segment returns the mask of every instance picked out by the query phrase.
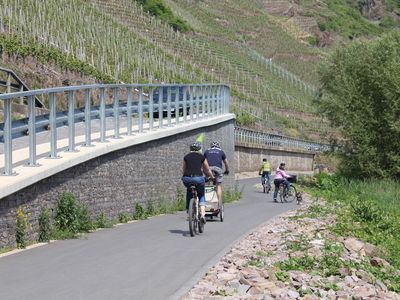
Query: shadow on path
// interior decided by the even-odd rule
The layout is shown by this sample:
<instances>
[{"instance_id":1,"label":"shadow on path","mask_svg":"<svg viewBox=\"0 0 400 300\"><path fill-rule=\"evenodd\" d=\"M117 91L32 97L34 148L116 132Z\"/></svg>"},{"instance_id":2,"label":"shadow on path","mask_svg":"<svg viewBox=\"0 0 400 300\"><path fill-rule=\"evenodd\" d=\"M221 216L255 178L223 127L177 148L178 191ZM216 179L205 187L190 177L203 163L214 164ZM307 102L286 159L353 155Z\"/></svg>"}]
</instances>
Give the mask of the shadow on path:
<instances>
[{"instance_id":1,"label":"shadow on path","mask_svg":"<svg viewBox=\"0 0 400 300\"><path fill-rule=\"evenodd\" d=\"M190 232L188 231L177 229L175 230L169 230L170 233L176 234L180 234L185 237L188 236L190 237Z\"/></svg>"}]
</instances>

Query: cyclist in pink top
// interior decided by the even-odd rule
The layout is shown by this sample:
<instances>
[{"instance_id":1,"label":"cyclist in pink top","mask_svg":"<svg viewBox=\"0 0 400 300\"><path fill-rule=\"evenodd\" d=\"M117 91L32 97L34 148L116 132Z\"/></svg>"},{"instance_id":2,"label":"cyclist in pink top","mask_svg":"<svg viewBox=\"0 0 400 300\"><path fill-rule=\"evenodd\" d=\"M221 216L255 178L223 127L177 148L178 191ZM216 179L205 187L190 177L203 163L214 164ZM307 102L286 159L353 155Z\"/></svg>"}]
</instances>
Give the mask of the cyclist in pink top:
<instances>
[{"instance_id":1,"label":"cyclist in pink top","mask_svg":"<svg viewBox=\"0 0 400 300\"><path fill-rule=\"evenodd\" d=\"M277 196L280 184L283 183L286 185L287 190L289 194L291 193L290 188L290 182L286 179L290 177L285 171L285 162L281 162L279 166L276 170L274 181L275 188L273 198L274 202L277 202Z\"/></svg>"}]
</instances>

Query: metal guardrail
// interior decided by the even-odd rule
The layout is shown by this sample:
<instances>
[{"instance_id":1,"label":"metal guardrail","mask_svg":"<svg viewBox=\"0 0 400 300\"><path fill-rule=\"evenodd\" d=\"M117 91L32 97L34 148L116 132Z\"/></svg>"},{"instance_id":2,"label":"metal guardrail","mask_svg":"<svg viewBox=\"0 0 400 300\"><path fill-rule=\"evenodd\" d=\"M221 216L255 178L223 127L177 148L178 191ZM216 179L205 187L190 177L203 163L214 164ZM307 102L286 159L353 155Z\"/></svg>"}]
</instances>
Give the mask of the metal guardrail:
<instances>
[{"instance_id":1,"label":"metal guardrail","mask_svg":"<svg viewBox=\"0 0 400 300\"><path fill-rule=\"evenodd\" d=\"M6 88L6 92L11 94L12 90L23 92L23 91L27 91L31 90L28 87L17 74L13 71L12 70L1 67L0 68L0 72L4 73L5 74L7 79L5 80L0 79L0 86L4 86ZM35 98L35 103L36 107L44 108L44 105L39 98ZM20 104L22 104L23 100L23 96L20 99ZM16 84L12 82L13 78L16 83Z\"/></svg>"},{"instance_id":2,"label":"metal guardrail","mask_svg":"<svg viewBox=\"0 0 400 300\"><path fill-rule=\"evenodd\" d=\"M300 140L287 137L280 135L271 134L263 132L254 131L246 129L235 127L235 143L243 143L259 145L263 145L271 147L295 149L302 150L302 151L319 152L329 151L333 148L330 145Z\"/></svg>"},{"instance_id":3,"label":"metal guardrail","mask_svg":"<svg viewBox=\"0 0 400 300\"><path fill-rule=\"evenodd\" d=\"M13 175L13 138L23 135L29 135L29 166L37 166L36 144L36 133L44 128L50 129L50 158L57 159L57 127L68 125L68 151L75 152L75 123L83 120L85 125L85 146L91 146L93 140L91 119L100 119L100 142L106 142L106 119L108 115L113 118L114 138L120 138L120 118L126 118L127 126L127 135L133 135L132 118L137 118L138 125L136 131L142 134L145 123L148 130L153 130L156 126L160 128L174 124L196 121L218 115L229 113L230 88L224 85L166 85L144 84L97 84L89 85L53 88L6 94L0 94L0 99L3 103L4 124L0 124L0 135L3 139L4 145L4 170L3 175ZM24 121L12 121L12 101L19 101L20 97L26 97L28 102L28 118ZM48 98L50 114L36 118L35 103L35 98L39 95ZM78 93L83 95L84 104L82 109L76 108L76 97ZM65 101L67 105L67 111L57 112L57 105L58 101ZM92 105L98 100L98 105ZM159 122L154 122L157 117Z\"/></svg>"}]
</instances>

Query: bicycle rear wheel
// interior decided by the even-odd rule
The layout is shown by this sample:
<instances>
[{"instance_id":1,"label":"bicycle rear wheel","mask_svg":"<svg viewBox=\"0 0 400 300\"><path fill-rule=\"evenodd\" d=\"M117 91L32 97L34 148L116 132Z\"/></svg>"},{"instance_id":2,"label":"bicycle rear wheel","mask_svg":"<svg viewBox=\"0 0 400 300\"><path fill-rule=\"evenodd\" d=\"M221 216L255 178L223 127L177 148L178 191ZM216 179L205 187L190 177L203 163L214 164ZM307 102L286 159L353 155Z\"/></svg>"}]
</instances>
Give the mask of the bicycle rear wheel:
<instances>
[{"instance_id":1,"label":"bicycle rear wheel","mask_svg":"<svg viewBox=\"0 0 400 300\"><path fill-rule=\"evenodd\" d=\"M188 216L189 222L189 228L190 234L192 237L195 236L195 235L197 231L197 225L196 206L196 202L194 198L191 198L189 204Z\"/></svg>"},{"instance_id":2,"label":"bicycle rear wheel","mask_svg":"<svg viewBox=\"0 0 400 300\"><path fill-rule=\"evenodd\" d=\"M296 198L297 191L295 186L291 184L291 193L290 197L288 194L286 197L286 201L289 202L293 202Z\"/></svg>"},{"instance_id":3,"label":"bicycle rear wheel","mask_svg":"<svg viewBox=\"0 0 400 300\"><path fill-rule=\"evenodd\" d=\"M220 220L222 223L224 220L224 204L223 202L219 208L219 212Z\"/></svg>"}]
</instances>

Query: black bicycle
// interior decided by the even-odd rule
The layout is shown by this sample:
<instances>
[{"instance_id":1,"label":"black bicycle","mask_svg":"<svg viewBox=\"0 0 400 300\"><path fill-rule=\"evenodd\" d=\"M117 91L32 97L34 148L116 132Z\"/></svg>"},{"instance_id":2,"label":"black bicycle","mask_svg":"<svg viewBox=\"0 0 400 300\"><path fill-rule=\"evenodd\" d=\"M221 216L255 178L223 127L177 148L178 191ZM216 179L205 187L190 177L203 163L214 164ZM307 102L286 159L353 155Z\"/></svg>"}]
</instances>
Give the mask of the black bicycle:
<instances>
[{"instance_id":1,"label":"black bicycle","mask_svg":"<svg viewBox=\"0 0 400 300\"><path fill-rule=\"evenodd\" d=\"M298 193L296 187L292 184L295 183L297 181L297 177L296 176L292 176L286 179L290 182L290 192L288 192L287 188L285 183L283 182L280 183L278 189L278 193L281 203L286 202L293 202L295 199L299 205L299 201L297 199Z\"/></svg>"},{"instance_id":2,"label":"black bicycle","mask_svg":"<svg viewBox=\"0 0 400 300\"><path fill-rule=\"evenodd\" d=\"M190 190L192 196L189 203L188 215L189 224L189 228L190 234L192 237L196 234L203 233L204 231L204 224L201 220L201 217L199 201L196 188L196 185L190 185L188 189Z\"/></svg>"}]
</instances>

